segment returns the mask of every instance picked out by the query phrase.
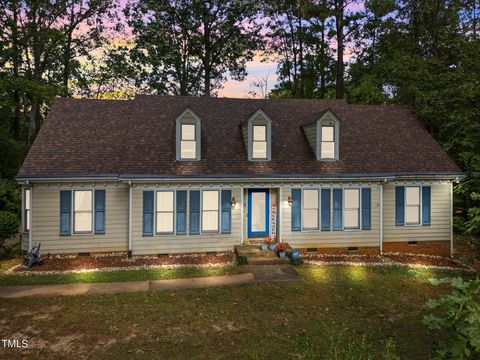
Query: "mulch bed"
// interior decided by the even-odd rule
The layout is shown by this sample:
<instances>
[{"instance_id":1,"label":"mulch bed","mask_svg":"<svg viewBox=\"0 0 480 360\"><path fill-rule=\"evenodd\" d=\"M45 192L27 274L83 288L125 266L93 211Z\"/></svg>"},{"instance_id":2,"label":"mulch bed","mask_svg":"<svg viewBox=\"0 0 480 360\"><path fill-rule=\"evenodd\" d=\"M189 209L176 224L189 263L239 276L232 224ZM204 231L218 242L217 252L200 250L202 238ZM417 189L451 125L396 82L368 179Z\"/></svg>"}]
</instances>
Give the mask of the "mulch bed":
<instances>
[{"instance_id":1,"label":"mulch bed","mask_svg":"<svg viewBox=\"0 0 480 360\"><path fill-rule=\"evenodd\" d=\"M435 266L444 267L457 268L468 269L468 267L454 260L449 258L439 257L433 257L417 255L403 254L386 254L383 256L393 261L405 264L413 264L429 266Z\"/></svg>"},{"instance_id":2,"label":"mulch bed","mask_svg":"<svg viewBox=\"0 0 480 360\"><path fill-rule=\"evenodd\" d=\"M173 255L145 256L135 256L129 259L126 254L122 255L82 256L56 256L44 257L45 262L43 266L35 266L30 269L26 269L22 267L15 268L14 272L34 272L57 271L80 270L87 270L107 268L115 268L136 267L162 265L182 265L189 266L214 264L219 265L223 264L228 265L234 261L234 256L233 252L225 252L214 254L195 254Z\"/></svg>"}]
</instances>

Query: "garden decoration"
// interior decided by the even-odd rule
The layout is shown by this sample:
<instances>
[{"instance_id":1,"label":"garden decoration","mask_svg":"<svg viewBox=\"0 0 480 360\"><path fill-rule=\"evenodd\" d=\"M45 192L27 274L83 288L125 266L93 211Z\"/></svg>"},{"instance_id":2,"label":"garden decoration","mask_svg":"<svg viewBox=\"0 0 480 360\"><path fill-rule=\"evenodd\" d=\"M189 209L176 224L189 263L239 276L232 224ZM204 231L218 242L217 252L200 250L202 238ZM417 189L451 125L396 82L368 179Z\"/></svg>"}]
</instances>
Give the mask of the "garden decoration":
<instances>
[{"instance_id":1,"label":"garden decoration","mask_svg":"<svg viewBox=\"0 0 480 360\"><path fill-rule=\"evenodd\" d=\"M285 257L285 253L288 248L289 248L289 244L285 242L280 242L276 244L275 251L281 259Z\"/></svg>"}]
</instances>

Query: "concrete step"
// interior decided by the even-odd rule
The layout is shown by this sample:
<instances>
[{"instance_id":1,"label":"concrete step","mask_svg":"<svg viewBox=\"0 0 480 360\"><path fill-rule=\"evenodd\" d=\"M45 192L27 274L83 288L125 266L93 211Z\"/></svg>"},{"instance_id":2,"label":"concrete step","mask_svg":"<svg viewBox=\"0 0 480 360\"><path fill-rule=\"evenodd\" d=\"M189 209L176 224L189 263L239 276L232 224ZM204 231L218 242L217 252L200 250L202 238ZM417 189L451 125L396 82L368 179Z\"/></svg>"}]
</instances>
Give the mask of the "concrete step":
<instances>
[{"instance_id":1,"label":"concrete step","mask_svg":"<svg viewBox=\"0 0 480 360\"><path fill-rule=\"evenodd\" d=\"M282 259L277 256L277 254L269 250L267 252L263 253L260 245L244 245L242 246L235 246L235 253L239 256L243 256L247 258L248 263L253 265L257 264L261 265L280 264L288 264L290 261L288 257Z\"/></svg>"}]
</instances>

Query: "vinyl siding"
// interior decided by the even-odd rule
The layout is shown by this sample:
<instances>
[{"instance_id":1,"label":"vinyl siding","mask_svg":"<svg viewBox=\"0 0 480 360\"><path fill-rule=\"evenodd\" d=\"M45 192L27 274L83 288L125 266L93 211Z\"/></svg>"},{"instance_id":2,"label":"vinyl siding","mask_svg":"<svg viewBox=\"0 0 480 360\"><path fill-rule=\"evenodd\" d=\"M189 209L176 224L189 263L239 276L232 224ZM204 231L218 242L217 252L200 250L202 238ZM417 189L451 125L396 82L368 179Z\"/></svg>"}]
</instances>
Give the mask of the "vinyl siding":
<instances>
[{"instance_id":1,"label":"vinyl siding","mask_svg":"<svg viewBox=\"0 0 480 360\"><path fill-rule=\"evenodd\" d=\"M288 203L288 197L291 196L291 187L287 187L283 188L282 201L282 223L283 227L282 234L283 241L287 242L293 247L299 248L316 247L339 247L360 246L364 247L371 246L379 246L379 190L378 185L367 185L365 184L361 186L371 188L371 230L361 230L333 231L333 224L330 231L311 230L291 232L291 207ZM332 196L330 207L333 214L333 198ZM341 183L337 186L327 188L342 188ZM311 189L319 187L306 187L305 189ZM333 215L331 217L331 225L333 221Z\"/></svg>"},{"instance_id":2,"label":"vinyl siding","mask_svg":"<svg viewBox=\"0 0 480 360\"><path fill-rule=\"evenodd\" d=\"M441 241L450 240L451 218L450 189L450 184L443 184L441 185L431 184L431 225L427 226L415 225L417 226L395 226L395 184L388 184L384 186L384 213L383 217L384 231L384 242L411 241ZM413 182L399 185L418 185Z\"/></svg>"},{"instance_id":3,"label":"vinyl siding","mask_svg":"<svg viewBox=\"0 0 480 360\"><path fill-rule=\"evenodd\" d=\"M316 146L317 128L316 123L314 124L303 127L303 130L309 144L314 154L316 154Z\"/></svg>"},{"instance_id":4,"label":"vinyl siding","mask_svg":"<svg viewBox=\"0 0 480 360\"><path fill-rule=\"evenodd\" d=\"M231 213L231 234L210 233L202 233L199 235L188 235L189 214L187 210L187 235L164 235L142 236L142 194L145 188L133 188L133 203L132 208L133 212L132 235L132 254L149 254L184 253L214 251L232 251L235 244L240 244L240 198L241 194L240 189L232 189L232 197L237 198L237 204ZM208 187L203 190L221 190L220 188ZM187 197L187 209L189 209L189 197ZM182 187L177 190L183 190L187 188Z\"/></svg>"},{"instance_id":5,"label":"vinyl siding","mask_svg":"<svg viewBox=\"0 0 480 360\"><path fill-rule=\"evenodd\" d=\"M129 192L128 187L110 187L106 188L105 235L83 235L59 236L60 210L60 187L54 187L34 187L32 193L32 239L33 243L41 242L41 253L67 253L90 252L121 251L126 251L128 248L128 200ZM78 189L85 190L91 190L87 186ZM26 236L26 248L28 248L28 236Z\"/></svg>"}]
</instances>

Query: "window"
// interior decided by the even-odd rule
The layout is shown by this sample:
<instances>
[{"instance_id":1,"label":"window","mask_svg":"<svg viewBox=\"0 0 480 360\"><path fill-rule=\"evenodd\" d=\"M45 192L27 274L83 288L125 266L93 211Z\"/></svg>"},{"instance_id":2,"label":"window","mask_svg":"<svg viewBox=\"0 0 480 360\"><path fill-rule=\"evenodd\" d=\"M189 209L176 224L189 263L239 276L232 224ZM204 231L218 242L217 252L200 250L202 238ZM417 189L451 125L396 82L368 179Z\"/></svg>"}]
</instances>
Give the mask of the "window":
<instances>
[{"instance_id":1,"label":"window","mask_svg":"<svg viewBox=\"0 0 480 360\"><path fill-rule=\"evenodd\" d=\"M181 130L180 155L181 159L196 159L196 124L181 124Z\"/></svg>"},{"instance_id":2,"label":"window","mask_svg":"<svg viewBox=\"0 0 480 360\"><path fill-rule=\"evenodd\" d=\"M187 108L176 119L176 161L198 161L201 157L201 120L193 111Z\"/></svg>"},{"instance_id":3,"label":"window","mask_svg":"<svg viewBox=\"0 0 480 360\"><path fill-rule=\"evenodd\" d=\"M156 233L174 233L174 191L158 191L156 195Z\"/></svg>"},{"instance_id":4,"label":"window","mask_svg":"<svg viewBox=\"0 0 480 360\"><path fill-rule=\"evenodd\" d=\"M253 133L252 156L253 159L267 159L267 125L253 125Z\"/></svg>"},{"instance_id":5,"label":"window","mask_svg":"<svg viewBox=\"0 0 480 360\"><path fill-rule=\"evenodd\" d=\"M24 229L27 233L30 229L29 230L30 225L30 189L25 189L24 196Z\"/></svg>"},{"instance_id":6,"label":"window","mask_svg":"<svg viewBox=\"0 0 480 360\"><path fill-rule=\"evenodd\" d=\"M203 191L202 193L203 197L202 202L202 231L218 231L219 209L219 191Z\"/></svg>"},{"instance_id":7,"label":"window","mask_svg":"<svg viewBox=\"0 0 480 360\"><path fill-rule=\"evenodd\" d=\"M92 191L86 191L83 190L79 191L74 191L74 233L92 233L92 210L93 206Z\"/></svg>"},{"instance_id":8,"label":"window","mask_svg":"<svg viewBox=\"0 0 480 360\"><path fill-rule=\"evenodd\" d=\"M318 190L303 190L303 214L302 221L303 221L302 225L303 229L318 229L319 221L319 194Z\"/></svg>"},{"instance_id":9,"label":"window","mask_svg":"<svg viewBox=\"0 0 480 360\"><path fill-rule=\"evenodd\" d=\"M321 159L335 159L335 130L334 126L321 126Z\"/></svg>"},{"instance_id":10,"label":"window","mask_svg":"<svg viewBox=\"0 0 480 360\"><path fill-rule=\"evenodd\" d=\"M420 225L420 187L406 187L405 202L405 223L408 225Z\"/></svg>"},{"instance_id":11,"label":"window","mask_svg":"<svg viewBox=\"0 0 480 360\"><path fill-rule=\"evenodd\" d=\"M360 206L359 193L360 195L359 189L344 189L344 229L359 229L359 218L360 212L359 210Z\"/></svg>"}]
</instances>

